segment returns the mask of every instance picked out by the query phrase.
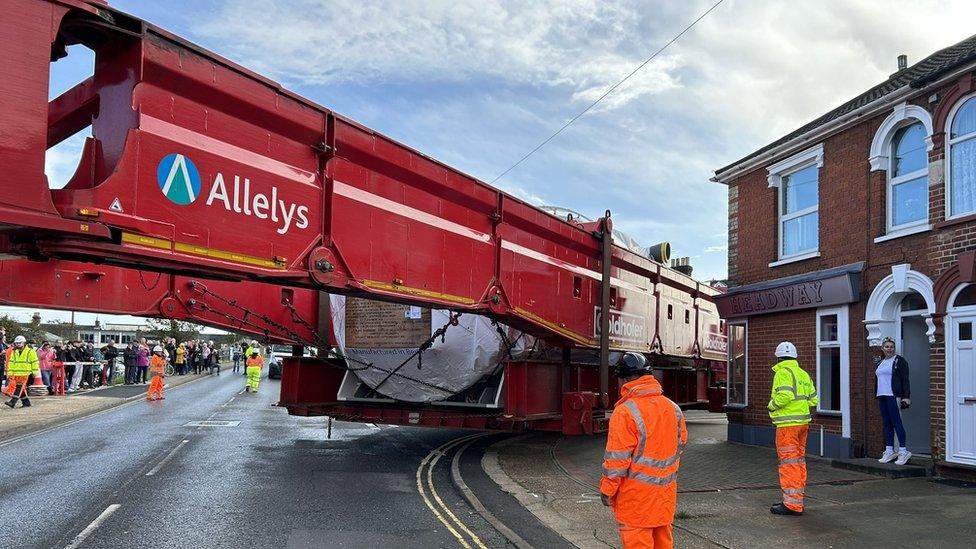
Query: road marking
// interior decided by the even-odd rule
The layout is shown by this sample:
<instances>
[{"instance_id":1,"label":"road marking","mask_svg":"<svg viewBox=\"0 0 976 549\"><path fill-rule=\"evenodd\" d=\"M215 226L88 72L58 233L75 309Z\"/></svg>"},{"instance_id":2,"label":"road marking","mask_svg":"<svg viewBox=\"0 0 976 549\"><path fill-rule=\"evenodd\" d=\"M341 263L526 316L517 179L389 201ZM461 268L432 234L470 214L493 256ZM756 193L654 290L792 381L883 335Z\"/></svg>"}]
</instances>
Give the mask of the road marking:
<instances>
[{"instance_id":1,"label":"road marking","mask_svg":"<svg viewBox=\"0 0 976 549\"><path fill-rule=\"evenodd\" d=\"M472 439L465 443L454 455L451 466L451 471L452 479L470 505L493 527L518 549L533 549L530 544L506 525L487 509L465 482L462 477L460 471L460 459L462 455L476 440Z\"/></svg>"},{"instance_id":2,"label":"road marking","mask_svg":"<svg viewBox=\"0 0 976 549\"><path fill-rule=\"evenodd\" d=\"M101 415L109 413L128 406L135 405L141 402L145 402L143 395L140 394L133 397L127 402L118 405L114 405L108 408L61 423L9 439L0 441L0 448L24 440L36 437L43 434L83 421L88 420ZM173 387L170 391L179 389L207 378L200 377Z\"/></svg>"},{"instance_id":3,"label":"road marking","mask_svg":"<svg viewBox=\"0 0 976 549\"><path fill-rule=\"evenodd\" d=\"M233 396L228 400L228 401L221 405L221 408L224 408L229 404L235 400L236 396L237 395Z\"/></svg>"},{"instance_id":4,"label":"road marking","mask_svg":"<svg viewBox=\"0 0 976 549\"><path fill-rule=\"evenodd\" d=\"M470 545L463 535L448 522L448 518L462 531L468 535L475 546L481 549L487 549L479 537L464 525L442 500L434 488L433 479L433 470L437 463L446 451L460 444L479 437L485 436L490 433L477 433L451 440L428 453L421 462L416 473L416 482L418 490L425 504L438 519L458 541L460 545L466 549L472 549ZM428 489L434 502L427 495ZM426 469L426 479L423 477ZM434 501L440 508L435 507Z\"/></svg>"},{"instance_id":5,"label":"road marking","mask_svg":"<svg viewBox=\"0 0 976 549\"><path fill-rule=\"evenodd\" d=\"M122 505L119 504L111 504L95 519L71 541L71 543L64 548L67 549L75 549L80 546L82 542L108 518L112 514Z\"/></svg>"},{"instance_id":6,"label":"road marking","mask_svg":"<svg viewBox=\"0 0 976 549\"><path fill-rule=\"evenodd\" d=\"M151 470L147 472L145 476L154 476L164 466L171 460L177 451L189 441L188 439L184 439L172 450Z\"/></svg>"}]
</instances>

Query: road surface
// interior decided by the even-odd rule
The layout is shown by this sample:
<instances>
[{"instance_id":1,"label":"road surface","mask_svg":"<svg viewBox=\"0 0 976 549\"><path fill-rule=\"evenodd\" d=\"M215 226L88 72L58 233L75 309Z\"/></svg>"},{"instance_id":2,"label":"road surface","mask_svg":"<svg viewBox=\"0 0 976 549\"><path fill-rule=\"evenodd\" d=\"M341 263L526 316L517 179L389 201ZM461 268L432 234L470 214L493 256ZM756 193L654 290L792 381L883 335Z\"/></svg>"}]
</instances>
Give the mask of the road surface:
<instances>
[{"instance_id":1,"label":"road surface","mask_svg":"<svg viewBox=\"0 0 976 549\"><path fill-rule=\"evenodd\" d=\"M317 547L504 547L512 545L463 499L450 480L450 454L435 464L427 483L427 468L439 454L431 451L470 432L335 423L329 439L324 418L297 418L274 406L278 395L278 381L263 380L259 394L242 393L245 377L225 372L219 377L205 378L167 392L167 399L161 403L134 402L59 428L0 445L3 474L0 478L0 547L106 548ZM513 510L514 500L501 493L484 493L486 503L503 507L501 514L535 546L560 546L562 541L526 513ZM491 489L476 473L476 456L465 456L462 469L474 491Z\"/></svg>"}]
</instances>

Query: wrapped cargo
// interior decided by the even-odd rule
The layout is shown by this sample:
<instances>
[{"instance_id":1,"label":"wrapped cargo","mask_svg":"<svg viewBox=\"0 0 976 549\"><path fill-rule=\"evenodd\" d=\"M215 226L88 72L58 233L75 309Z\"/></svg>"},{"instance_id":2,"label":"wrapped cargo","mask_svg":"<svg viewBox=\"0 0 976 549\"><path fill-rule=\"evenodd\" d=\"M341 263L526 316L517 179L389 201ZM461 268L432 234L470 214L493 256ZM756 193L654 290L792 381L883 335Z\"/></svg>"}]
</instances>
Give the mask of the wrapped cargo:
<instances>
[{"instance_id":1,"label":"wrapped cargo","mask_svg":"<svg viewBox=\"0 0 976 549\"><path fill-rule=\"evenodd\" d=\"M500 371L509 346L514 357L524 352L527 337L515 330L479 315L461 314L457 326L448 326L443 338L436 338L430 348L418 354L418 350L440 328L450 323L451 311L425 308L333 295L331 299L332 323L337 343L352 369L361 381L381 395L406 402L434 402L444 400L470 387L479 381ZM390 375L394 371L401 375Z\"/></svg>"}]
</instances>

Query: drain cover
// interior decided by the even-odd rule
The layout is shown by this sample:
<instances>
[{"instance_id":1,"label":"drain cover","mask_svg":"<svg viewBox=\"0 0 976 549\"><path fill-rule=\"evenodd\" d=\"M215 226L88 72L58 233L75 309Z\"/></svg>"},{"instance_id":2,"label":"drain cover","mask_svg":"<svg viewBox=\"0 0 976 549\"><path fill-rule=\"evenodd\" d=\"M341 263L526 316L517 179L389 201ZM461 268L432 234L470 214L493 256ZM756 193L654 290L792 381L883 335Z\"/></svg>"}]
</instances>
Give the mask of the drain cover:
<instances>
[{"instance_id":1,"label":"drain cover","mask_svg":"<svg viewBox=\"0 0 976 549\"><path fill-rule=\"evenodd\" d=\"M197 421L189 422L183 426L190 427L234 427L238 426L242 422L238 421L227 421L207 420L202 421Z\"/></svg>"}]
</instances>

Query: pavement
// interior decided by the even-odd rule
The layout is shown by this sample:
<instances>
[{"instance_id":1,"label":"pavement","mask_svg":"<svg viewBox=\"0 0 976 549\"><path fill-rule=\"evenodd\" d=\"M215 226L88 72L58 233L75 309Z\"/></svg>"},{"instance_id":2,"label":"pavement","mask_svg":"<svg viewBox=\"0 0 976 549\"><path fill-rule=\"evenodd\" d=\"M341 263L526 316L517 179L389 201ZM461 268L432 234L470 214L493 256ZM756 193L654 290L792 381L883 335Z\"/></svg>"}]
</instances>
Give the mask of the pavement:
<instances>
[{"instance_id":1,"label":"pavement","mask_svg":"<svg viewBox=\"0 0 976 549\"><path fill-rule=\"evenodd\" d=\"M48 396L30 397L32 407L25 409L18 407L13 410L0 405L0 442L35 431L49 428L113 408L144 397L149 385L115 385L71 393L61 396ZM185 376L171 376L166 379L167 388L175 387L194 381L206 376L189 374Z\"/></svg>"},{"instance_id":2,"label":"pavement","mask_svg":"<svg viewBox=\"0 0 976 549\"><path fill-rule=\"evenodd\" d=\"M679 493L675 525L675 546L685 548L740 548L781 546L788 539L807 547L865 548L895 545L902 547L972 547L976 532L972 511L976 506L976 485L931 478L890 479L831 466L831 461L807 456L808 480L806 511L804 517L773 517L767 509L780 498L777 474L777 460L774 449L727 443L725 415L690 410L687 415L689 443L682 458L678 481ZM543 522L578 548L620 547L612 512L600 503L598 487L606 436L566 437L556 434L533 434L500 440L487 449L481 464L491 478Z\"/></svg>"}]
</instances>

